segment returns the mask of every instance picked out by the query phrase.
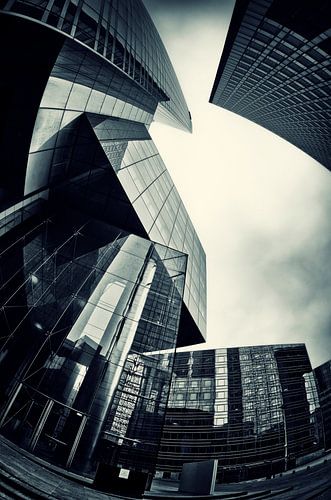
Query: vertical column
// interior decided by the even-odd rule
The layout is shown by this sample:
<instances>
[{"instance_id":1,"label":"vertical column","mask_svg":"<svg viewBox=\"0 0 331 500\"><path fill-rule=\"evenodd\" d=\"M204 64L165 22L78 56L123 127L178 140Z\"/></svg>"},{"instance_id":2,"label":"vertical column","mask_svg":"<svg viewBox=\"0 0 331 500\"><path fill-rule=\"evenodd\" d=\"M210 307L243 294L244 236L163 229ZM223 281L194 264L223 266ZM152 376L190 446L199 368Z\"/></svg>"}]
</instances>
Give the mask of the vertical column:
<instances>
[{"instance_id":1,"label":"vertical column","mask_svg":"<svg viewBox=\"0 0 331 500\"><path fill-rule=\"evenodd\" d=\"M49 399L46 403L44 408L41 414L35 429L33 432L30 443L29 448L33 451L37 443L46 421L53 406L54 402L54 401Z\"/></svg>"}]
</instances>

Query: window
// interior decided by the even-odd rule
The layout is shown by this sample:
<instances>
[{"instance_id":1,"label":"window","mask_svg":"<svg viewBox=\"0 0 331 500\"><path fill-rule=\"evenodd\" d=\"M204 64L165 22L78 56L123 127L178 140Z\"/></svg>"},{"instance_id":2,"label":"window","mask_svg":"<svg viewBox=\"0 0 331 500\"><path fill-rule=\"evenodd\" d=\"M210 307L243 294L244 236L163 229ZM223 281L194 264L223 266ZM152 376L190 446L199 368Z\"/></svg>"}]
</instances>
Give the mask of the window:
<instances>
[{"instance_id":1,"label":"window","mask_svg":"<svg viewBox=\"0 0 331 500\"><path fill-rule=\"evenodd\" d=\"M225 421L225 419L223 418L217 417L215 420L215 425L224 425Z\"/></svg>"},{"instance_id":2,"label":"window","mask_svg":"<svg viewBox=\"0 0 331 500\"><path fill-rule=\"evenodd\" d=\"M265 20L261 26L260 28L268 33L273 34L271 35L276 35L280 31L279 27L272 24Z\"/></svg>"},{"instance_id":3,"label":"window","mask_svg":"<svg viewBox=\"0 0 331 500\"><path fill-rule=\"evenodd\" d=\"M286 42L295 47L300 47L303 43L300 39L295 36L291 35L293 34L288 34L284 39Z\"/></svg>"}]
</instances>

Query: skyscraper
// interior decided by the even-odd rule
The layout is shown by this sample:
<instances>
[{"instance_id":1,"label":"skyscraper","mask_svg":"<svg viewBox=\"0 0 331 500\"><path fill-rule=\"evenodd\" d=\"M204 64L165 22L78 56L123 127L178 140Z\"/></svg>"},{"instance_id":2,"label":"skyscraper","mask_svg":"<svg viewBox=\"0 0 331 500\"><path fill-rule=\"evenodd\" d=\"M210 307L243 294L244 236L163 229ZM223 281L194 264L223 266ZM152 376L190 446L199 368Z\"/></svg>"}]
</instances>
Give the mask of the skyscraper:
<instances>
[{"instance_id":1,"label":"skyscraper","mask_svg":"<svg viewBox=\"0 0 331 500\"><path fill-rule=\"evenodd\" d=\"M325 449L329 450L331 447L331 360L315 368L314 373L316 379L318 392L320 403L323 422L324 434L324 443Z\"/></svg>"},{"instance_id":2,"label":"skyscraper","mask_svg":"<svg viewBox=\"0 0 331 500\"><path fill-rule=\"evenodd\" d=\"M268 476L292 467L304 457L324 448L320 406L315 381L305 346L301 344L244 347L198 351L182 352L176 354L173 378L157 467L160 475L177 477L184 463L218 458L218 481L223 482L232 482Z\"/></svg>"},{"instance_id":3,"label":"skyscraper","mask_svg":"<svg viewBox=\"0 0 331 500\"><path fill-rule=\"evenodd\" d=\"M141 493L154 469L169 388L175 347L204 340L206 318L205 253L175 187L149 135L148 128L154 118L191 131L191 118L177 79L161 40L141 1L47 1L9 0L1 2L0 23L2 81L1 85L2 111L0 193L1 316L0 393L1 433L36 454L59 465L94 477L97 486L108 488L110 476L113 490L130 492L131 485Z\"/></svg>"},{"instance_id":4,"label":"skyscraper","mask_svg":"<svg viewBox=\"0 0 331 500\"><path fill-rule=\"evenodd\" d=\"M331 40L330 35L331 3L325 0L309 1L293 0L289 2L282 0L237 0L211 94L210 102L240 115L272 131L304 151L326 167L331 169L331 155L330 144L331 128L330 119L331 105L330 67Z\"/></svg>"}]
</instances>

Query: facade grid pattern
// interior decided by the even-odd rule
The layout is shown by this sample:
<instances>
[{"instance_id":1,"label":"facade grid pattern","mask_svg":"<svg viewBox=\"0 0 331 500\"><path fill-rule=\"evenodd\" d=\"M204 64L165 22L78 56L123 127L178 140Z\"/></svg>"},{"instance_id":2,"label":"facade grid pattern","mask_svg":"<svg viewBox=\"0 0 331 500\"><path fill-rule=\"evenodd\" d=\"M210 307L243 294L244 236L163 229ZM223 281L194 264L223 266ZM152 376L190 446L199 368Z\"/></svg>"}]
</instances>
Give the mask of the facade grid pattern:
<instances>
[{"instance_id":1,"label":"facade grid pattern","mask_svg":"<svg viewBox=\"0 0 331 500\"><path fill-rule=\"evenodd\" d=\"M296 6L297 10L296 17L301 9L307 17L315 11L315 31L305 29L291 19L291 10L280 0L263 1L255 0L245 3L237 2L225 46L212 92L210 102L236 113L267 128L298 147L328 168L331 168L330 146L331 118L330 79L331 75L330 56L330 45L331 27L326 28L323 16L330 16L330 6L322 6L323 1L307 9L306 3Z\"/></svg>"},{"instance_id":2,"label":"facade grid pattern","mask_svg":"<svg viewBox=\"0 0 331 500\"><path fill-rule=\"evenodd\" d=\"M218 480L227 482L251 479L282 471L302 456L315 452L323 447L323 429L321 425L321 412L315 381L304 344L246 347L198 351L176 353L173 378L158 462L158 474L164 477L178 477L183 463L218 458Z\"/></svg>"}]
</instances>

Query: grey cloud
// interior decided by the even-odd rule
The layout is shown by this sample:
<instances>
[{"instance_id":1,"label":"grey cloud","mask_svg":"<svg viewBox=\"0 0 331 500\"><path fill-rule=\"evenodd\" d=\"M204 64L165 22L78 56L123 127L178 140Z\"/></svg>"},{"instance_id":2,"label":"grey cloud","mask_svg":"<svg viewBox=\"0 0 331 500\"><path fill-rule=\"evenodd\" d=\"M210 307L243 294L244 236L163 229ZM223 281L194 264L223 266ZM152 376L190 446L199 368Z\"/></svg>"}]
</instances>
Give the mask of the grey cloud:
<instances>
[{"instance_id":1,"label":"grey cloud","mask_svg":"<svg viewBox=\"0 0 331 500\"><path fill-rule=\"evenodd\" d=\"M230 15L233 9L234 0L144 0L144 3L147 9L154 14L165 13L175 15L181 14L188 15L195 15L204 12L213 12L217 14Z\"/></svg>"}]
</instances>

